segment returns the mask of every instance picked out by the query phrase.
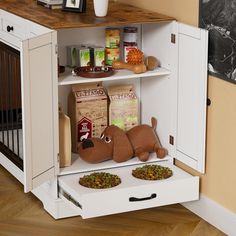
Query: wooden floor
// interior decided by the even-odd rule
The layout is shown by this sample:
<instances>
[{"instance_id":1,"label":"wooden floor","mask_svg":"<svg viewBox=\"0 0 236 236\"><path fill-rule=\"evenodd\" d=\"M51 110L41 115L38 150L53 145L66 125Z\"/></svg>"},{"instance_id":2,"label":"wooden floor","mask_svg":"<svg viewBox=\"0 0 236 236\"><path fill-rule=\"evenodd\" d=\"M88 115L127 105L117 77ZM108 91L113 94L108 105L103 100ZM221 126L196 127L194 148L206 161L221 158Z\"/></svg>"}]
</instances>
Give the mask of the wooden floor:
<instances>
[{"instance_id":1,"label":"wooden floor","mask_svg":"<svg viewBox=\"0 0 236 236\"><path fill-rule=\"evenodd\" d=\"M0 235L3 236L167 236L223 236L224 234L204 221L200 218L184 208L180 205L175 205L138 211L91 219L83 220L79 217L70 218L59 220L55 220L48 214L44 210L40 201L30 193L24 195L22 186L19 182L0 166Z\"/></svg>"}]
</instances>

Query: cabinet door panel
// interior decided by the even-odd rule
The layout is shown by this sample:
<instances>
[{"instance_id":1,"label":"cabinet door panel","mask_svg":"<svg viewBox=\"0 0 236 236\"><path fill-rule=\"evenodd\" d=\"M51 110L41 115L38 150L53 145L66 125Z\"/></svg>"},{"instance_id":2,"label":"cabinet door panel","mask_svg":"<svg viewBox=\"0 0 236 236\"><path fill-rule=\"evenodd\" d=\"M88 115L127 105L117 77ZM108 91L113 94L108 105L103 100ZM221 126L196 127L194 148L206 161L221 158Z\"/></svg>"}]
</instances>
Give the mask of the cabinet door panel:
<instances>
[{"instance_id":1,"label":"cabinet door panel","mask_svg":"<svg viewBox=\"0 0 236 236\"><path fill-rule=\"evenodd\" d=\"M175 157L175 146L170 143L170 135L174 140L176 137L176 117L177 111L176 107L177 87L177 75L176 77L178 60L177 56L178 52L176 45L171 43L171 33L176 26L175 22L166 22L158 24L144 24L142 30L142 48L146 56L156 56L160 62L161 66L170 70L171 70L171 74L166 76L145 78L141 80L141 105L142 123L150 124L151 118L153 115L158 120L157 131L158 135L163 146L168 149L168 153L171 157Z\"/></svg>"},{"instance_id":2,"label":"cabinet door panel","mask_svg":"<svg viewBox=\"0 0 236 236\"><path fill-rule=\"evenodd\" d=\"M204 172L205 155L206 109L207 93L207 49L208 35L206 31L204 30L188 26L183 24L179 24L179 30L177 44L179 49L178 56L179 65L178 66L178 78L177 121L177 158L193 168L201 172Z\"/></svg>"},{"instance_id":3,"label":"cabinet door panel","mask_svg":"<svg viewBox=\"0 0 236 236\"><path fill-rule=\"evenodd\" d=\"M25 192L29 191L56 175L56 168L58 148L56 139L57 125L57 98L55 86L56 86L57 76L55 66L57 61L55 48L56 44L56 33L52 32L35 38L23 41L22 46L21 60L22 66L22 99L23 103L22 107L23 113L23 134L24 138L23 142L24 150L24 174Z\"/></svg>"}]
</instances>

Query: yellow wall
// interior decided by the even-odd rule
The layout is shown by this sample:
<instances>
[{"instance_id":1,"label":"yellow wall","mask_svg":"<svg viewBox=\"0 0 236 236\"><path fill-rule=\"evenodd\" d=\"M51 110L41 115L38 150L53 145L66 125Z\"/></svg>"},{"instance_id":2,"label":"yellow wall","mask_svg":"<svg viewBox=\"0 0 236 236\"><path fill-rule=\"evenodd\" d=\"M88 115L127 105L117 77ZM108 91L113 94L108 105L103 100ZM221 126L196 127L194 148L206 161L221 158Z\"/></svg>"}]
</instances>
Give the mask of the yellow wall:
<instances>
[{"instance_id":1,"label":"yellow wall","mask_svg":"<svg viewBox=\"0 0 236 236\"><path fill-rule=\"evenodd\" d=\"M201 192L206 196L217 202L226 208L227 208L236 214L236 190L235 186L236 180L236 85L233 84L214 77L209 77L208 88L208 97L212 100L212 105L208 108L207 129L206 174L201 176ZM168 15L175 17L178 20L182 22L197 26L198 22L199 0L128 0L130 1L120 0L120 1ZM185 167L183 167L193 174L197 174L197 173ZM179 165L183 166L182 164L178 163Z\"/></svg>"}]
</instances>

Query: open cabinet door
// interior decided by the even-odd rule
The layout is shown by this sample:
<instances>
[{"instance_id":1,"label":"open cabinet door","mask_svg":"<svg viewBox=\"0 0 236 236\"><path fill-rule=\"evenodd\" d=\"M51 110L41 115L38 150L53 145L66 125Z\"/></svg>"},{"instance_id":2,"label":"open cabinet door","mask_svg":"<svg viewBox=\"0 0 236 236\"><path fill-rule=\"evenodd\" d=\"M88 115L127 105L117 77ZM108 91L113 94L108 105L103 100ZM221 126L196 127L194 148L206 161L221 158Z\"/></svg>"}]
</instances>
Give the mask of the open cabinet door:
<instances>
[{"instance_id":1,"label":"open cabinet door","mask_svg":"<svg viewBox=\"0 0 236 236\"><path fill-rule=\"evenodd\" d=\"M48 180L55 177L58 171L57 157L58 153L58 147L57 134L58 130L57 89L57 47L56 49L57 38L56 31L51 32L29 39L22 41L21 52L21 62L22 104L23 133L24 167L24 191L27 192L33 189Z\"/></svg>"},{"instance_id":2,"label":"open cabinet door","mask_svg":"<svg viewBox=\"0 0 236 236\"><path fill-rule=\"evenodd\" d=\"M205 169L205 148L206 126L207 87L207 65L208 31L179 23L177 23L178 33L176 36L176 44L178 47L178 71L177 112L177 124L176 153L176 158L199 172L204 173Z\"/></svg>"}]
</instances>

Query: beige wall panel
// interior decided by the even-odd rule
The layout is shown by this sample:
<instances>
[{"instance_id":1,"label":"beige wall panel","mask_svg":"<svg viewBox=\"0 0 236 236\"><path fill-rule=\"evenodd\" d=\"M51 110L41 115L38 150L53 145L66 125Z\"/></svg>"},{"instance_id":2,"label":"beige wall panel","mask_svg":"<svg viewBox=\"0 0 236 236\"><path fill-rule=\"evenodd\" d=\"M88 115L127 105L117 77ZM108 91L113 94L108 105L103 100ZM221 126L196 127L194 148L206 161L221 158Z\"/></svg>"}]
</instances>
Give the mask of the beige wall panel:
<instances>
[{"instance_id":1,"label":"beige wall panel","mask_svg":"<svg viewBox=\"0 0 236 236\"><path fill-rule=\"evenodd\" d=\"M234 84L210 76L209 81L209 96L212 101L212 105L208 108L207 141L207 164L206 175L202 177L202 192L209 197L236 213L236 191L235 187L236 179L236 147L235 143L236 127L236 88Z\"/></svg>"},{"instance_id":2,"label":"beige wall panel","mask_svg":"<svg viewBox=\"0 0 236 236\"><path fill-rule=\"evenodd\" d=\"M235 186L236 180L236 118L236 85L213 77L209 78L208 96L211 98L212 104L208 109L207 128L206 172L206 174L201 176L201 192L206 196L217 202L223 206L236 213L236 190ZM198 24L198 0L131 0L127 1L121 0L120 1L168 15L175 17L178 21L197 26ZM198 173L191 170L182 164L178 162L176 163L180 166L196 176Z\"/></svg>"},{"instance_id":3,"label":"beige wall panel","mask_svg":"<svg viewBox=\"0 0 236 236\"><path fill-rule=\"evenodd\" d=\"M179 21L180 21L193 25L197 25L198 19L198 6L199 8L198 0L144 0L119 0L119 2L121 2L133 5L150 10L154 11L174 17Z\"/></svg>"}]
</instances>

